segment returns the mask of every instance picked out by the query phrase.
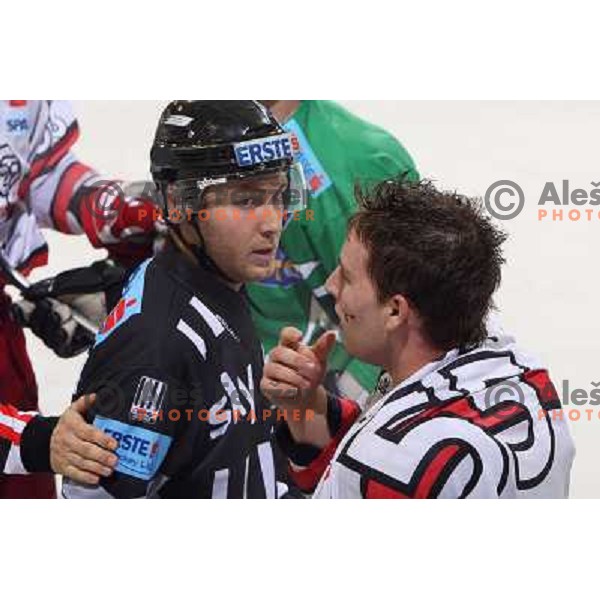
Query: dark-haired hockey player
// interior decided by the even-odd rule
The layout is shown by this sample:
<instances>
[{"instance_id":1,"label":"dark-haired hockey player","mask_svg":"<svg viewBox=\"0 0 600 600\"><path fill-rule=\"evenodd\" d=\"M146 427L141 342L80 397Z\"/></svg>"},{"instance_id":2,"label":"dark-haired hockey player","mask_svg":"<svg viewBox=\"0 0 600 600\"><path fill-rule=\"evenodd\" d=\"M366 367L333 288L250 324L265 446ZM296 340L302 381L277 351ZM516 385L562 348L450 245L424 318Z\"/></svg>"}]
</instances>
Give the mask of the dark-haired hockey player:
<instances>
[{"instance_id":1,"label":"dark-haired hockey player","mask_svg":"<svg viewBox=\"0 0 600 600\"><path fill-rule=\"evenodd\" d=\"M87 487L65 481L62 493L67 497L130 497L273 498L281 496L286 486L278 484L272 440L273 413L261 395L259 385L263 367L262 349L251 320L243 284L266 278L271 272L282 228L282 216L287 209L301 209L306 196L302 173L294 158L292 137L255 101L180 101L171 103L161 116L151 154L151 171L165 204L164 209L170 228L170 242L162 252L138 268L126 284L123 296L101 330L81 375L77 393L98 392L98 401L92 409L93 424L119 441L119 462L113 476L102 480L99 486Z\"/></svg>"},{"instance_id":2,"label":"dark-haired hockey player","mask_svg":"<svg viewBox=\"0 0 600 600\"><path fill-rule=\"evenodd\" d=\"M414 162L406 148L389 132L360 118L335 102L322 100L262 100L286 130L295 136L298 144L298 160L303 167L309 191L307 207L312 218L290 220L285 227L276 259L276 270L267 280L248 285L248 293L254 321L260 338L267 353L277 344L280 330L285 326L292 325L303 332L303 342L308 345L314 343L324 331L331 328L339 331L332 299L325 289L325 282L335 268L344 241L347 223L358 207L353 192L355 184L368 185L403 174L412 180L418 180L418 173ZM329 356L326 388L339 391L362 404L377 382L379 370L349 355L339 337Z\"/></svg>"},{"instance_id":3,"label":"dark-haired hockey player","mask_svg":"<svg viewBox=\"0 0 600 600\"><path fill-rule=\"evenodd\" d=\"M338 267L326 283L336 305L346 346L351 354L387 370L392 384L379 400L375 395L363 413L352 400L328 396L321 385L328 355L336 338L326 332L312 349L301 344L301 333L293 328L285 329L264 370L262 391L279 406L298 406L297 389L303 390L302 405L311 407L310 420L292 419L278 429L278 438L290 457L293 477L300 488L321 498L560 498L567 497L574 449L557 393L543 364L519 347L512 338L487 332L486 318L501 277L503 235L482 212L479 201L436 190L433 185L399 180L382 182L363 199L362 208L352 219Z\"/></svg>"},{"instance_id":4,"label":"dark-haired hockey player","mask_svg":"<svg viewBox=\"0 0 600 600\"><path fill-rule=\"evenodd\" d=\"M11 266L26 275L33 269L47 263L48 247L41 232L42 228L51 228L66 234L85 234L95 247L108 247L111 255L126 263L133 263L151 253L154 227L151 201L138 198L127 198L89 167L78 160L72 149L79 135L78 124L67 101L0 101L0 251ZM0 272L0 400L22 411L38 410L37 386L26 348L22 327L11 315L11 299L3 291L6 281ZM0 498L55 498L54 480L50 475L36 474L28 476L0 476ZM62 346L65 314L57 315L51 310L52 303L39 303L31 314L30 327L52 349ZM147 210L139 211L145 205Z\"/></svg>"}]
</instances>

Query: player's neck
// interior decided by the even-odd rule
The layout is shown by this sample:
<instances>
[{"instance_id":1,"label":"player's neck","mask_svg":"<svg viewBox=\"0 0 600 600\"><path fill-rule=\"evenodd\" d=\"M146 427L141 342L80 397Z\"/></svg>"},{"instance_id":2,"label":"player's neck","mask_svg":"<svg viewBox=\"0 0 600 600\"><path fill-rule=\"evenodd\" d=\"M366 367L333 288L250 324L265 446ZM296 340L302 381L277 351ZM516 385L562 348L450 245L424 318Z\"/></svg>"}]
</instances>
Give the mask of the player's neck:
<instances>
[{"instance_id":1,"label":"player's neck","mask_svg":"<svg viewBox=\"0 0 600 600\"><path fill-rule=\"evenodd\" d=\"M397 348L391 354L394 361L384 369L389 373L392 380L393 386L397 386L429 363L439 360L444 355L444 351L437 348L428 343L420 337L416 338L412 337L401 348Z\"/></svg>"},{"instance_id":2,"label":"player's neck","mask_svg":"<svg viewBox=\"0 0 600 600\"><path fill-rule=\"evenodd\" d=\"M200 266L198 259L187 245L183 241L175 231L171 229L170 232L170 238L180 252L184 257L184 258L197 267ZM218 279L228 287L232 289L236 292L239 292L242 288L244 284L231 281L228 280L217 273Z\"/></svg>"}]
</instances>

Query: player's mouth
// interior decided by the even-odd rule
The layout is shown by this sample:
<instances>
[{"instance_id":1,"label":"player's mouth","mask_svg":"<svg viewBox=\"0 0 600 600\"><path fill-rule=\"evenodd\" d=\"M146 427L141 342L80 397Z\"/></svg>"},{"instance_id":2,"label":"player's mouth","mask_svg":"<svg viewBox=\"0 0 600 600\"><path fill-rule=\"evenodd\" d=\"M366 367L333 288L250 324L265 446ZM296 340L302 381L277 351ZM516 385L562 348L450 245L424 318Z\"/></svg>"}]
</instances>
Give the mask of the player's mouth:
<instances>
[{"instance_id":1,"label":"player's mouth","mask_svg":"<svg viewBox=\"0 0 600 600\"><path fill-rule=\"evenodd\" d=\"M335 307L335 311L340 321L340 325L343 326L351 321L355 319L354 315L347 313L341 309L337 304Z\"/></svg>"},{"instance_id":2,"label":"player's mouth","mask_svg":"<svg viewBox=\"0 0 600 600\"><path fill-rule=\"evenodd\" d=\"M255 250L250 253L250 261L257 265L266 267L270 266L273 260L275 254L276 248L274 247L268 247Z\"/></svg>"}]
</instances>

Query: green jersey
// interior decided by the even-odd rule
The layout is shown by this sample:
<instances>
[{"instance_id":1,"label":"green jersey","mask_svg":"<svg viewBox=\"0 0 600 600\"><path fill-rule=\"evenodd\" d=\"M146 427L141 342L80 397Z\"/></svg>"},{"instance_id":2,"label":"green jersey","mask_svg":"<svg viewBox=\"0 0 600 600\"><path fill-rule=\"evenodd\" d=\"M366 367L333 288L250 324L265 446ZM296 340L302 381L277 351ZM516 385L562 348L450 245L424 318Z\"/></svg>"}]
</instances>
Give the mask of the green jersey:
<instances>
[{"instance_id":1,"label":"green jersey","mask_svg":"<svg viewBox=\"0 0 600 600\"><path fill-rule=\"evenodd\" d=\"M325 281L336 268L341 249L346 237L348 219L357 209L354 193L355 184L367 186L404 173L412 180L419 178L414 162L400 143L383 129L362 120L332 101L302 101L294 115L283 126L298 140L298 157L303 167L310 193L307 210L297 214L287 222L277 255L276 271L270 279L247 286L254 320L266 353L276 346L281 328L292 325L305 333L303 342L312 344L325 329L335 328L334 302L324 289ZM339 342L330 355L329 368L339 374L349 373L364 391L372 391L380 369L351 358Z\"/></svg>"}]
</instances>

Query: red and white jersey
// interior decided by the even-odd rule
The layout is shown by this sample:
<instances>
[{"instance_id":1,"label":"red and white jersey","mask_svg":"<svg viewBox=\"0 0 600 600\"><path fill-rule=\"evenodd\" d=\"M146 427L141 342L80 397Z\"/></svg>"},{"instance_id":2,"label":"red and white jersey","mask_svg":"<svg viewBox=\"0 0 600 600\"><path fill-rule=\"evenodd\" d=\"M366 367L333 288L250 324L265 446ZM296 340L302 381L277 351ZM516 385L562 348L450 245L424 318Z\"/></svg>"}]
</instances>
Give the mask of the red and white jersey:
<instances>
[{"instance_id":1,"label":"red and white jersey","mask_svg":"<svg viewBox=\"0 0 600 600\"><path fill-rule=\"evenodd\" d=\"M0 474L24 474L28 472L25 468L22 461L21 448L22 435L26 427L37 414L33 412L20 412L10 405L0 403Z\"/></svg>"},{"instance_id":2,"label":"red and white jersey","mask_svg":"<svg viewBox=\"0 0 600 600\"><path fill-rule=\"evenodd\" d=\"M328 464L322 462L327 450L306 470L296 473L308 482L310 471L320 464L325 471L315 492L317 498L562 498L568 497L570 475L575 449L561 409L561 402L545 368L534 358L525 354L510 337L488 338L484 344L466 352L451 350L439 362L430 363L385 395L362 415L347 400L342 412L343 420L354 420L340 440L334 440Z\"/></svg>"},{"instance_id":3,"label":"red and white jersey","mask_svg":"<svg viewBox=\"0 0 600 600\"><path fill-rule=\"evenodd\" d=\"M78 161L70 151L80 132L69 103L62 101L0 101L0 246L11 264L27 274L34 267L46 264L48 250L40 228L52 228L67 233L79 234L84 230L71 210L70 204L83 184L90 184L97 176L92 169Z\"/></svg>"}]
</instances>

